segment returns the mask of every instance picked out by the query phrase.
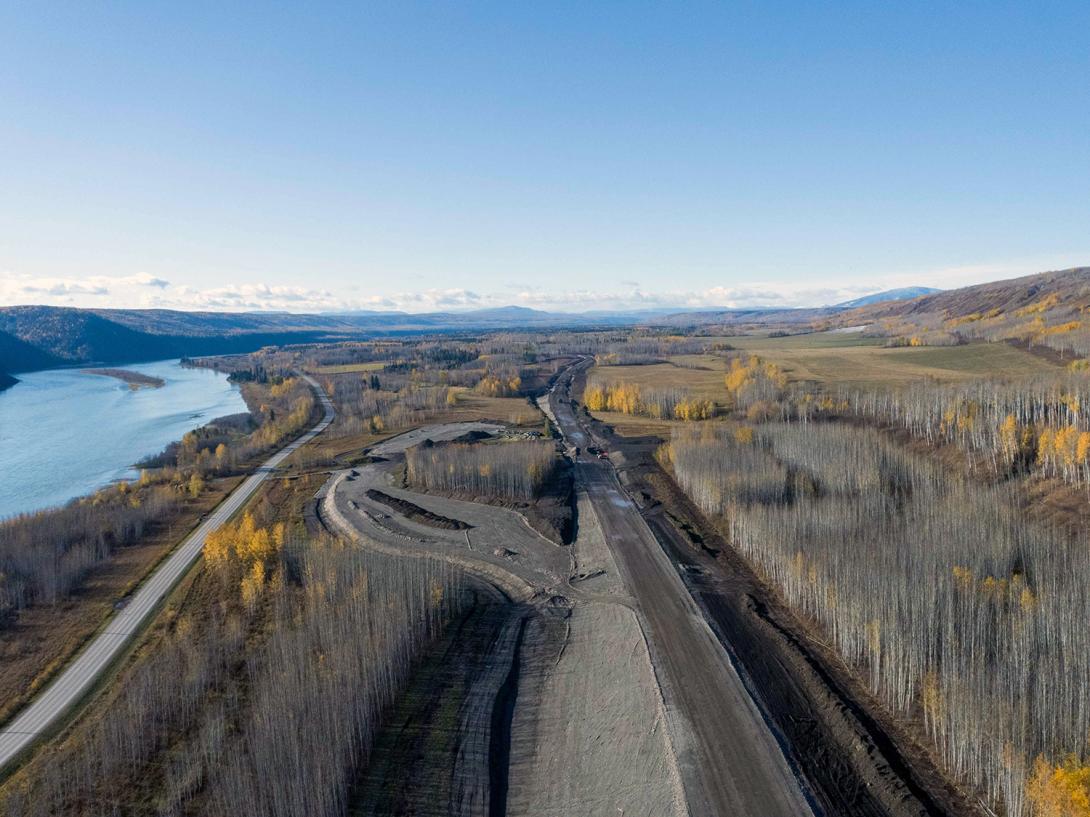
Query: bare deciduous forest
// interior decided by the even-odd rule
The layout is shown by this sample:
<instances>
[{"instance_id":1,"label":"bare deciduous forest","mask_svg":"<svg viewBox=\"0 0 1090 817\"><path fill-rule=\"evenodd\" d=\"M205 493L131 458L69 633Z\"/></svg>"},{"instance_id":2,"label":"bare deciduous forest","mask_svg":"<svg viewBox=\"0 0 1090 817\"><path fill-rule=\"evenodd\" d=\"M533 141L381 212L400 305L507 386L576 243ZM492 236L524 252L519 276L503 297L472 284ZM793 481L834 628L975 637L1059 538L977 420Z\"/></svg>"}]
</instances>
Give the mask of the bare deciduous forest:
<instances>
[{"instance_id":1,"label":"bare deciduous forest","mask_svg":"<svg viewBox=\"0 0 1090 817\"><path fill-rule=\"evenodd\" d=\"M110 556L115 549L138 541L150 523L160 519L181 500L179 491L163 486L154 486L144 490L131 490L126 483L117 487L103 489L88 498L75 501L60 509L19 516L0 524L0 627L11 620L11 616L30 604L54 604L69 595L89 569Z\"/></svg>"},{"instance_id":2,"label":"bare deciduous forest","mask_svg":"<svg viewBox=\"0 0 1090 817\"><path fill-rule=\"evenodd\" d=\"M722 521L736 546L774 582L791 604L818 622L843 656L867 674L872 688L894 711L921 719L949 771L977 785L1011 814L1023 814L1053 794L1052 773L1069 757L1085 757L1090 728L1090 632L1090 551L1085 540L1027 522L1010 485L987 486L944 473L940 467L899 448L877 431L835 424L765 425L750 442L725 429L679 430L663 454L683 487L706 513ZM1034 770L1039 756L1046 764Z\"/></svg>"},{"instance_id":3,"label":"bare deciduous forest","mask_svg":"<svg viewBox=\"0 0 1090 817\"><path fill-rule=\"evenodd\" d=\"M246 523L225 533L229 554L200 574L182 609L172 611L141 657L117 680L108 705L77 726L58 747L39 756L10 786L0 811L9 816L151 814L316 816L344 814L357 773L365 762L380 716L401 687L416 656L458 608L460 580L445 564L429 560L399 560L371 555L333 540L290 542L278 548L275 533ZM264 573L256 597L247 598L246 580L257 564Z\"/></svg>"},{"instance_id":4,"label":"bare deciduous forest","mask_svg":"<svg viewBox=\"0 0 1090 817\"><path fill-rule=\"evenodd\" d=\"M416 445L406 451L407 478L410 485L427 490L458 492L523 500L534 499L559 465L554 443L546 441L512 441L487 444Z\"/></svg>"},{"instance_id":5,"label":"bare deciduous forest","mask_svg":"<svg viewBox=\"0 0 1090 817\"><path fill-rule=\"evenodd\" d=\"M1090 417L1084 408L1090 405L1090 382L1084 373L1073 371L1013 383L991 380L956 386L917 384L907 390L856 392L843 395L852 413L869 421L895 426L929 443L952 443L965 452L967 470L984 472L998 478L1027 473L1059 478L1073 485L1083 485L1090 481Z\"/></svg>"}]
</instances>

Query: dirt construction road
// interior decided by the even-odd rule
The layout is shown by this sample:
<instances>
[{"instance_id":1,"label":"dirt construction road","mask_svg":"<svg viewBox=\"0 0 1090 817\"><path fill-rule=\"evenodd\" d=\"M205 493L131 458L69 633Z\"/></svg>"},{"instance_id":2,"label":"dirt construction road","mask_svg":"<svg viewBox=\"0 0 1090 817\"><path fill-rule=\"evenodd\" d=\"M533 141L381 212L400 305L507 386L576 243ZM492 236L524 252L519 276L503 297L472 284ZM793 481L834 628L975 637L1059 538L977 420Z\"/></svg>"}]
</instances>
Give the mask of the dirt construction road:
<instances>
[{"instance_id":1,"label":"dirt construction road","mask_svg":"<svg viewBox=\"0 0 1090 817\"><path fill-rule=\"evenodd\" d=\"M707 624L671 562L618 481L613 465L584 453L589 438L571 406L569 394L572 372L562 376L550 396L550 407L560 429L570 443L585 449L576 460L577 478L584 483L623 579L634 598L648 638L654 665L663 692L689 810L692 815L751 815L755 817L796 817L813 813L802 787L770 727L765 722L726 653Z\"/></svg>"},{"instance_id":2,"label":"dirt construction road","mask_svg":"<svg viewBox=\"0 0 1090 817\"><path fill-rule=\"evenodd\" d=\"M638 618L584 491L579 490L580 522L575 542L564 547L539 535L518 513L504 508L411 491L398 485L399 454L409 445L493 428L462 423L426 427L397 437L371 450L373 456L388 458L336 474L324 489L319 512L321 521L363 547L403 558L429 557L450 562L491 588L489 607L481 606L460 635L444 648L447 658L427 671L431 680L413 688L377 756L360 805L362 814L461 815L465 817L505 817L570 814L591 817L685 817L688 813L661 697ZM404 502L462 527L436 527L424 517L406 518ZM458 719L435 717L439 701L458 712ZM480 648L464 649L477 640Z\"/></svg>"}]
</instances>

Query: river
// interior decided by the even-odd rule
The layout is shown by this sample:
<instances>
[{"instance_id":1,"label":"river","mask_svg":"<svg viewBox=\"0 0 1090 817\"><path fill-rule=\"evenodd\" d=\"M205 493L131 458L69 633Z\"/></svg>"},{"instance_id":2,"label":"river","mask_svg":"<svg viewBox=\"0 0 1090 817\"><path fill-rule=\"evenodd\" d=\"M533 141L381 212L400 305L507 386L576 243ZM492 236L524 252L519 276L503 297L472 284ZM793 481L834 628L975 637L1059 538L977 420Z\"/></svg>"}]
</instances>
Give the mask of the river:
<instances>
[{"instance_id":1,"label":"river","mask_svg":"<svg viewBox=\"0 0 1090 817\"><path fill-rule=\"evenodd\" d=\"M0 393L0 519L21 513L58 505L122 478L134 477L133 464L214 418L247 411L238 388L228 383L225 375L206 370L181 366L177 360L128 365L123 368L163 379L164 387L134 389L114 377L87 374L76 369L51 370L18 375L20 383Z\"/></svg>"}]
</instances>

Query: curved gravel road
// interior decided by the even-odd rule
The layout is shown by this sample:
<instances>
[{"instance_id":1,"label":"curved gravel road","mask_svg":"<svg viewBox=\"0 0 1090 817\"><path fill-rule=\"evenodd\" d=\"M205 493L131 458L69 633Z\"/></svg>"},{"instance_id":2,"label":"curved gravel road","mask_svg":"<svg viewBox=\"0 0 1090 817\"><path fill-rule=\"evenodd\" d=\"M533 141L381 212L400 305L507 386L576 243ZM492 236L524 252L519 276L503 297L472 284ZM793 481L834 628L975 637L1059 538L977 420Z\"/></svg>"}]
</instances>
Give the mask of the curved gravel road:
<instances>
[{"instance_id":1,"label":"curved gravel road","mask_svg":"<svg viewBox=\"0 0 1090 817\"><path fill-rule=\"evenodd\" d=\"M274 472L281 462L328 427L334 418L334 407L316 381L303 375L318 395L324 409L324 417L307 432L274 454L228 496L139 588L129 602L40 695L0 731L0 770L20 755L87 693L136 632L143 626L162 600L200 555L207 535L225 522L244 505L262 483Z\"/></svg>"}]
</instances>

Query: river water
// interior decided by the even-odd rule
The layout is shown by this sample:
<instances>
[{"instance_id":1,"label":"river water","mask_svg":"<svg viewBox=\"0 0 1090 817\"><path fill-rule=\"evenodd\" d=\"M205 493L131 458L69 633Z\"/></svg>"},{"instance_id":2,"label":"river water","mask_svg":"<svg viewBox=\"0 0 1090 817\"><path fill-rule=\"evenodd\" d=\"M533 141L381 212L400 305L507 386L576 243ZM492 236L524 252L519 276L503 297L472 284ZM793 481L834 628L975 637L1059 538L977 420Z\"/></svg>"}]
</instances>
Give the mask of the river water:
<instances>
[{"instance_id":1,"label":"river water","mask_svg":"<svg viewBox=\"0 0 1090 817\"><path fill-rule=\"evenodd\" d=\"M164 379L164 387L133 390L116 378L86 374L76 369L54 370L18 375L20 383L0 393L0 518L57 505L122 478L137 476L131 465L214 418L247 410L238 388L228 383L225 376L208 370L183 367L176 360L129 365L123 368Z\"/></svg>"}]
</instances>

